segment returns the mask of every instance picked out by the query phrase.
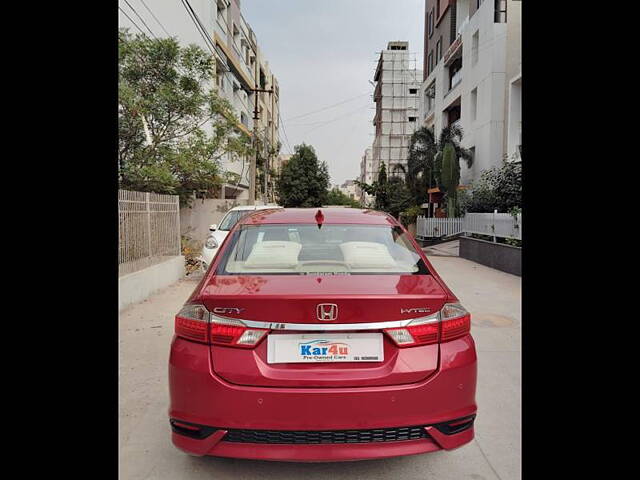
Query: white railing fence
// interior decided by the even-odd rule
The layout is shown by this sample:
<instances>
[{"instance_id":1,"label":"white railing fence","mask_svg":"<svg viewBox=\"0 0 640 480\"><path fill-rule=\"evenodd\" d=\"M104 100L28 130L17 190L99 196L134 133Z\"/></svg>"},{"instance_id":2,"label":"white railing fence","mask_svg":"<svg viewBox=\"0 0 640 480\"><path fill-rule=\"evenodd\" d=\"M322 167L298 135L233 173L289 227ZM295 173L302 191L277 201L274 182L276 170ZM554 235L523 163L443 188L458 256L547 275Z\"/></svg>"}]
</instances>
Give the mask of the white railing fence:
<instances>
[{"instance_id":1,"label":"white railing fence","mask_svg":"<svg viewBox=\"0 0 640 480\"><path fill-rule=\"evenodd\" d=\"M467 213L464 218L464 232L503 238L522 239L522 214L516 216L506 213Z\"/></svg>"},{"instance_id":2,"label":"white railing fence","mask_svg":"<svg viewBox=\"0 0 640 480\"><path fill-rule=\"evenodd\" d=\"M455 235L462 232L464 218L430 218L419 216L416 221L416 235L419 237L431 238Z\"/></svg>"},{"instance_id":3,"label":"white railing fence","mask_svg":"<svg viewBox=\"0 0 640 480\"><path fill-rule=\"evenodd\" d=\"M507 213L467 213L464 217L448 218L428 218L421 216L416 219L416 236L419 238L434 238L457 235L463 233L471 233L503 238L522 239L522 215L513 216Z\"/></svg>"},{"instance_id":4,"label":"white railing fence","mask_svg":"<svg viewBox=\"0 0 640 480\"><path fill-rule=\"evenodd\" d=\"M165 195L153 193L118 190L119 240L118 260L119 264L119 275L131 273L163 261L168 257L181 255L181 246L179 208L179 197L175 195Z\"/></svg>"}]
</instances>

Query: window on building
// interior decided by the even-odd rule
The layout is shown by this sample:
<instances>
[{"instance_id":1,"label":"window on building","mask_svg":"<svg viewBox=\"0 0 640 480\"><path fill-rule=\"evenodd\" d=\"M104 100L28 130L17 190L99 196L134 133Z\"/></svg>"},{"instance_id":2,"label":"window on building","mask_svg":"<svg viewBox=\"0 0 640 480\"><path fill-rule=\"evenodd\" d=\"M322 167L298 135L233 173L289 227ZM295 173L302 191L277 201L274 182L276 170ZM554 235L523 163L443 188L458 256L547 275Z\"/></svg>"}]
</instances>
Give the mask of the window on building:
<instances>
[{"instance_id":1,"label":"window on building","mask_svg":"<svg viewBox=\"0 0 640 480\"><path fill-rule=\"evenodd\" d=\"M409 94L417 94L417 88L409 88Z\"/></svg>"},{"instance_id":2,"label":"window on building","mask_svg":"<svg viewBox=\"0 0 640 480\"><path fill-rule=\"evenodd\" d=\"M428 28L428 35L430 38L433 34L434 28L434 8L432 7L431 11L428 15L428 22L427 20Z\"/></svg>"},{"instance_id":3,"label":"window on building","mask_svg":"<svg viewBox=\"0 0 640 480\"><path fill-rule=\"evenodd\" d=\"M453 2L450 7L451 8L450 13L451 20L450 23L450 40L449 45L453 44L457 37L457 3Z\"/></svg>"},{"instance_id":4,"label":"window on building","mask_svg":"<svg viewBox=\"0 0 640 480\"><path fill-rule=\"evenodd\" d=\"M226 0L217 0L217 18L224 23L226 23L225 20L226 10L228 5L227 4Z\"/></svg>"},{"instance_id":5,"label":"window on building","mask_svg":"<svg viewBox=\"0 0 640 480\"><path fill-rule=\"evenodd\" d=\"M237 48L237 44L239 37L239 30L236 25L235 22L232 27L233 39L234 42Z\"/></svg>"},{"instance_id":6,"label":"window on building","mask_svg":"<svg viewBox=\"0 0 640 480\"><path fill-rule=\"evenodd\" d=\"M435 105L435 92L436 94L435 86L435 82L425 89L425 113L428 114L434 109Z\"/></svg>"},{"instance_id":7,"label":"window on building","mask_svg":"<svg viewBox=\"0 0 640 480\"><path fill-rule=\"evenodd\" d=\"M471 121L475 121L477 117L477 88L476 88L471 91L470 107L471 109Z\"/></svg>"},{"instance_id":8,"label":"window on building","mask_svg":"<svg viewBox=\"0 0 640 480\"><path fill-rule=\"evenodd\" d=\"M476 64L478 62L479 54L479 30L474 33L474 34L472 38L472 66Z\"/></svg>"},{"instance_id":9,"label":"window on building","mask_svg":"<svg viewBox=\"0 0 640 480\"><path fill-rule=\"evenodd\" d=\"M221 70L217 72L216 77L216 83L218 87L221 91L224 91L225 87L224 78L224 74Z\"/></svg>"},{"instance_id":10,"label":"window on building","mask_svg":"<svg viewBox=\"0 0 640 480\"><path fill-rule=\"evenodd\" d=\"M455 105L457 106L450 107L446 112L446 117L448 122L447 125L451 125L458 121L460 118L461 114L461 110L459 105Z\"/></svg>"},{"instance_id":11,"label":"window on building","mask_svg":"<svg viewBox=\"0 0 640 480\"><path fill-rule=\"evenodd\" d=\"M262 89L266 89L266 76L261 67L259 74L259 78L260 88Z\"/></svg>"},{"instance_id":12,"label":"window on building","mask_svg":"<svg viewBox=\"0 0 640 480\"><path fill-rule=\"evenodd\" d=\"M462 58L458 58L453 61L449 67L449 90L454 88L461 82L462 78Z\"/></svg>"},{"instance_id":13,"label":"window on building","mask_svg":"<svg viewBox=\"0 0 640 480\"><path fill-rule=\"evenodd\" d=\"M434 65L433 56L433 51L429 53L428 58L428 74L430 74L433 70Z\"/></svg>"},{"instance_id":14,"label":"window on building","mask_svg":"<svg viewBox=\"0 0 640 480\"><path fill-rule=\"evenodd\" d=\"M435 59L436 65L442 57L443 53L442 52L442 38L441 36L436 45L436 61Z\"/></svg>"},{"instance_id":15,"label":"window on building","mask_svg":"<svg viewBox=\"0 0 640 480\"><path fill-rule=\"evenodd\" d=\"M413 116L409 116L411 117L408 117L408 121L411 122L415 122L417 121L417 117Z\"/></svg>"},{"instance_id":16,"label":"window on building","mask_svg":"<svg viewBox=\"0 0 640 480\"><path fill-rule=\"evenodd\" d=\"M506 23L507 19L507 0L495 0L494 7L494 23Z\"/></svg>"}]
</instances>

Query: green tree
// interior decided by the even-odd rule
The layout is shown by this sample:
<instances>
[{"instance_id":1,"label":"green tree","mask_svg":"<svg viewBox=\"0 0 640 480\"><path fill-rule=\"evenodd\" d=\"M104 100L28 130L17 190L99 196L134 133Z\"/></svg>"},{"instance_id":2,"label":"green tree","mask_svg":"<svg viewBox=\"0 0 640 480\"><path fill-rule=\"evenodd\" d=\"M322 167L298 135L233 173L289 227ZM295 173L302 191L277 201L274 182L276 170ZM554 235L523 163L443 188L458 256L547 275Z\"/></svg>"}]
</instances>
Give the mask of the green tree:
<instances>
[{"instance_id":1,"label":"green tree","mask_svg":"<svg viewBox=\"0 0 640 480\"><path fill-rule=\"evenodd\" d=\"M356 180L353 182L360 187L366 193L375 197L374 205L374 209L384 211L388 211L389 205L389 200L388 183L385 163L382 161L378 175L378 179L371 184L369 184Z\"/></svg>"},{"instance_id":2,"label":"green tree","mask_svg":"<svg viewBox=\"0 0 640 480\"><path fill-rule=\"evenodd\" d=\"M228 153L237 158L251 153L250 137L239 128L239 123L229 103L218 96L210 86L214 80L214 61L211 56L195 45L181 47L175 38L151 39L142 35L131 36L126 29L119 32L119 141L118 158L120 187L128 189L180 195L182 202L188 203L194 193L199 197L211 196L221 182L219 160Z\"/></svg>"},{"instance_id":3,"label":"green tree","mask_svg":"<svg viewBox=\"0 0 640 480\"><path fill-rule=\"evenodd\" d=\"M413 195L416 206L427 202L428 198L427 190L436 186L439 173L435 167L435 157L438 151L438 144L432 131L426 127L422 127L414 132L411 138L409 147L406 177L407 186Z\"/></svg>"},{"instance_id":4,"label":"green tree","mask_svg":"<svg viewBox=\"0 0 640 480\"><path fill-rule=\"evenodd\" d=\"M329 191L327 197L326 205L345 205L356 208L360 208L361 207L360 203L356 200L343 193L339 188L335 187Z\"/></svg>"},{"instance_id":5,"label":"green tree","mask_svg":"<svg viewBox=\"0 0 640 480\"><path fill-rule=\"evenodd\" d=\"M442 180L443 156L446 145L451 145L455 153L455 161L464 160L469 168L473 165L473 156L470 150L462 147L461 143L463 136L463 130L456 124L443 128L437 140L431 130L424 126L412 134L409 149L406 180L407 185L414 197L416 206L426 202L428 198L427 190L438 186L442 191L446 188Z\"/></svg>"},{"instance_id":6,"label":"green tree","mask_svg":"<svg viewBox=\"0 0 640 480\"><path fill-rule=\"evenodd\" d=\"M443 128L439 136L438 145L438 150L443 153L446 145L449 144L453 146L457 160L464 160L469 169L473 164L473 155L471 151L461 146L461 142L463 137L463 130L459 125L454 124Z\"/></svg>"},{"instance_id":7,"label":"green tree","mask_svg":"<svg viewBox=\"0 0 640 480\"><path fill-rule=\"evenodd\" d=\"M403 178L395 175L387 178L386 167L384 162L382 162L379 170L378 179L370 185L356 180L355 183L363 189L367 194L375 196L374 208L388 213L397 218L402 211L411 205L413 198L411 192L407 187Z\"/></svg>"},{"instance_id":8,"label":"green tree","mask_svg":"<svg viewBox=\"0 0 640 480\"><path fill-rule=\"evenodd\" d=\"M447 201L447 217L454 217L456 212L456 200L460 177L460 170L459 161L456 156L456 152L454 147L451 143L447 143L444 148L442 154L442 159L441 182Z\"/></svg>"},{"instance_id":9,"label":"green tree","mask_svg":"<svg viewBox=\"0 0 640 480\"><path fill-rule=\"evenodd\" d=\"M327 191L329 184L329 176L327 164L319 161L312 146L304 144L294 146L295 152L283 168L276 184L277 194L281 205L285 207L319 207L327 203Z\"/></svg>"},{"instance_id":10,"label":"green tree","mask_svg":"<svg viewBox=\"0 0 640 480\"><path fill-rule=\"evenodd\" d=\"M376 210L388 211L389 206L389 200L388 183L385 163L381 162L380 170L379 171L377 184L374 183L375 186L374 191L368 193L375 195L375 202L374 206Z\"/></svg>"},{"instance_id":11,"label":"green tree","mask_svg":"<svg viewBox=\"0 0 640 480\"><path fill-rule=\"evenodd\" d=\"M505 161L502 166L497 166L483 172L479 180L473 186L467 211L471 212L488 213L497 210L504 213L521 208L522 186L522 166L520 162L512 161Z\"/></svg>"},{"instance_id":12,"label":"green tree","mask_svg":"<svg viewBox=\"0 0 640 480\"><path fill-rule=\"evenodd\" d=\"M413 197L404 180L398 176L391 176L388 181L388 202L386 211L396 218L399 218L401 212L409 207L413 204Z\"/></svg>"}]
</instances>

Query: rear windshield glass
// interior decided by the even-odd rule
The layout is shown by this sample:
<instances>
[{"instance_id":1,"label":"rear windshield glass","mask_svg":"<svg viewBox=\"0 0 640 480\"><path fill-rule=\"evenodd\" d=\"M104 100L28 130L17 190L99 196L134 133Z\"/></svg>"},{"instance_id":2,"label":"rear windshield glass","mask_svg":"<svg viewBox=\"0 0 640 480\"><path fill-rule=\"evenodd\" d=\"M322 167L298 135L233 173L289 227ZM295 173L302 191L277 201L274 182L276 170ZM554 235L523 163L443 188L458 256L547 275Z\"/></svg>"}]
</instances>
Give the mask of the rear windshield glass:
<instances>
[{"instance_id":1,"label":"rear windshield glass","mask_svg":"<svg viewBox=\"0 0 640 480\"><path fill-rule=\"evenodd\" d=\"M317 225L272 225L245 225L236 231L221 260L217 273L230 275L249 274L340 275L363 274L429 274L426 266L403 231L399 227L359 225L333 225L323 224L320 229Z\"/></svg>"},{"instance_id":2,"label":"rear windshield glass","mask_svg":"<svg viewBox=\"0 0 640 480\"><path fill-rule=\"evenodd\" d=\"M251 210L237 210L235 211L231 211L227 213L227 214L223 219L219 226L218 230L228 231L232 229L239 220L243 217L252 212Z\"/></svg>"}]
</instances>

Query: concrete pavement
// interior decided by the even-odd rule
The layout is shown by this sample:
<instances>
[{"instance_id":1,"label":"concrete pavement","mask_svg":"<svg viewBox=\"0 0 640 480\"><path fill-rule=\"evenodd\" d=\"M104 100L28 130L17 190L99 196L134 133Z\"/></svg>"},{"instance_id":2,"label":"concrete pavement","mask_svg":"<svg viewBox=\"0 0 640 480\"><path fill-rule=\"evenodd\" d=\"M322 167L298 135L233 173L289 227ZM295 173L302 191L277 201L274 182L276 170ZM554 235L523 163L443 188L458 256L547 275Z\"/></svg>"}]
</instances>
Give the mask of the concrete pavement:
<instances>
[{"instance_id":1,"label":"concrete pavement","mask_svg":"<svg viewBox=\"0 0 640 480\"><path fill-rule=\"evenodd\" d=\"M476 422L476 439L458 450L381 460L341 463L304 464L240 460L206 457L190 457L171 445L167 413L168 403L167 366L170 343L173 331L173 317L197 284L200 276L184 279L154 295L145 301L127 308L120 315L119 330L120 356L119 371L119 478L128 480L157 479L247 479L274 480L306 478L311 479L385 479L389 478L455 480L520 480L521 444L520 428L521 422L521 285L519 277L498 271L455 256L429 256L435 268L472 314L472 332L476 341L479 360L477 400L479 410Z\"/></svg>"},{"instance_id":2,"label":"concrete pavement","mask_svg":"<svg viewBox=\"0 0 640 480\"><path fill-rule=\"evenodd\" d=\"M459 256L459 240L454 240L447 242L426 247L423 248L428 257L435 256Z\"/></svg>"}]
</instances>

